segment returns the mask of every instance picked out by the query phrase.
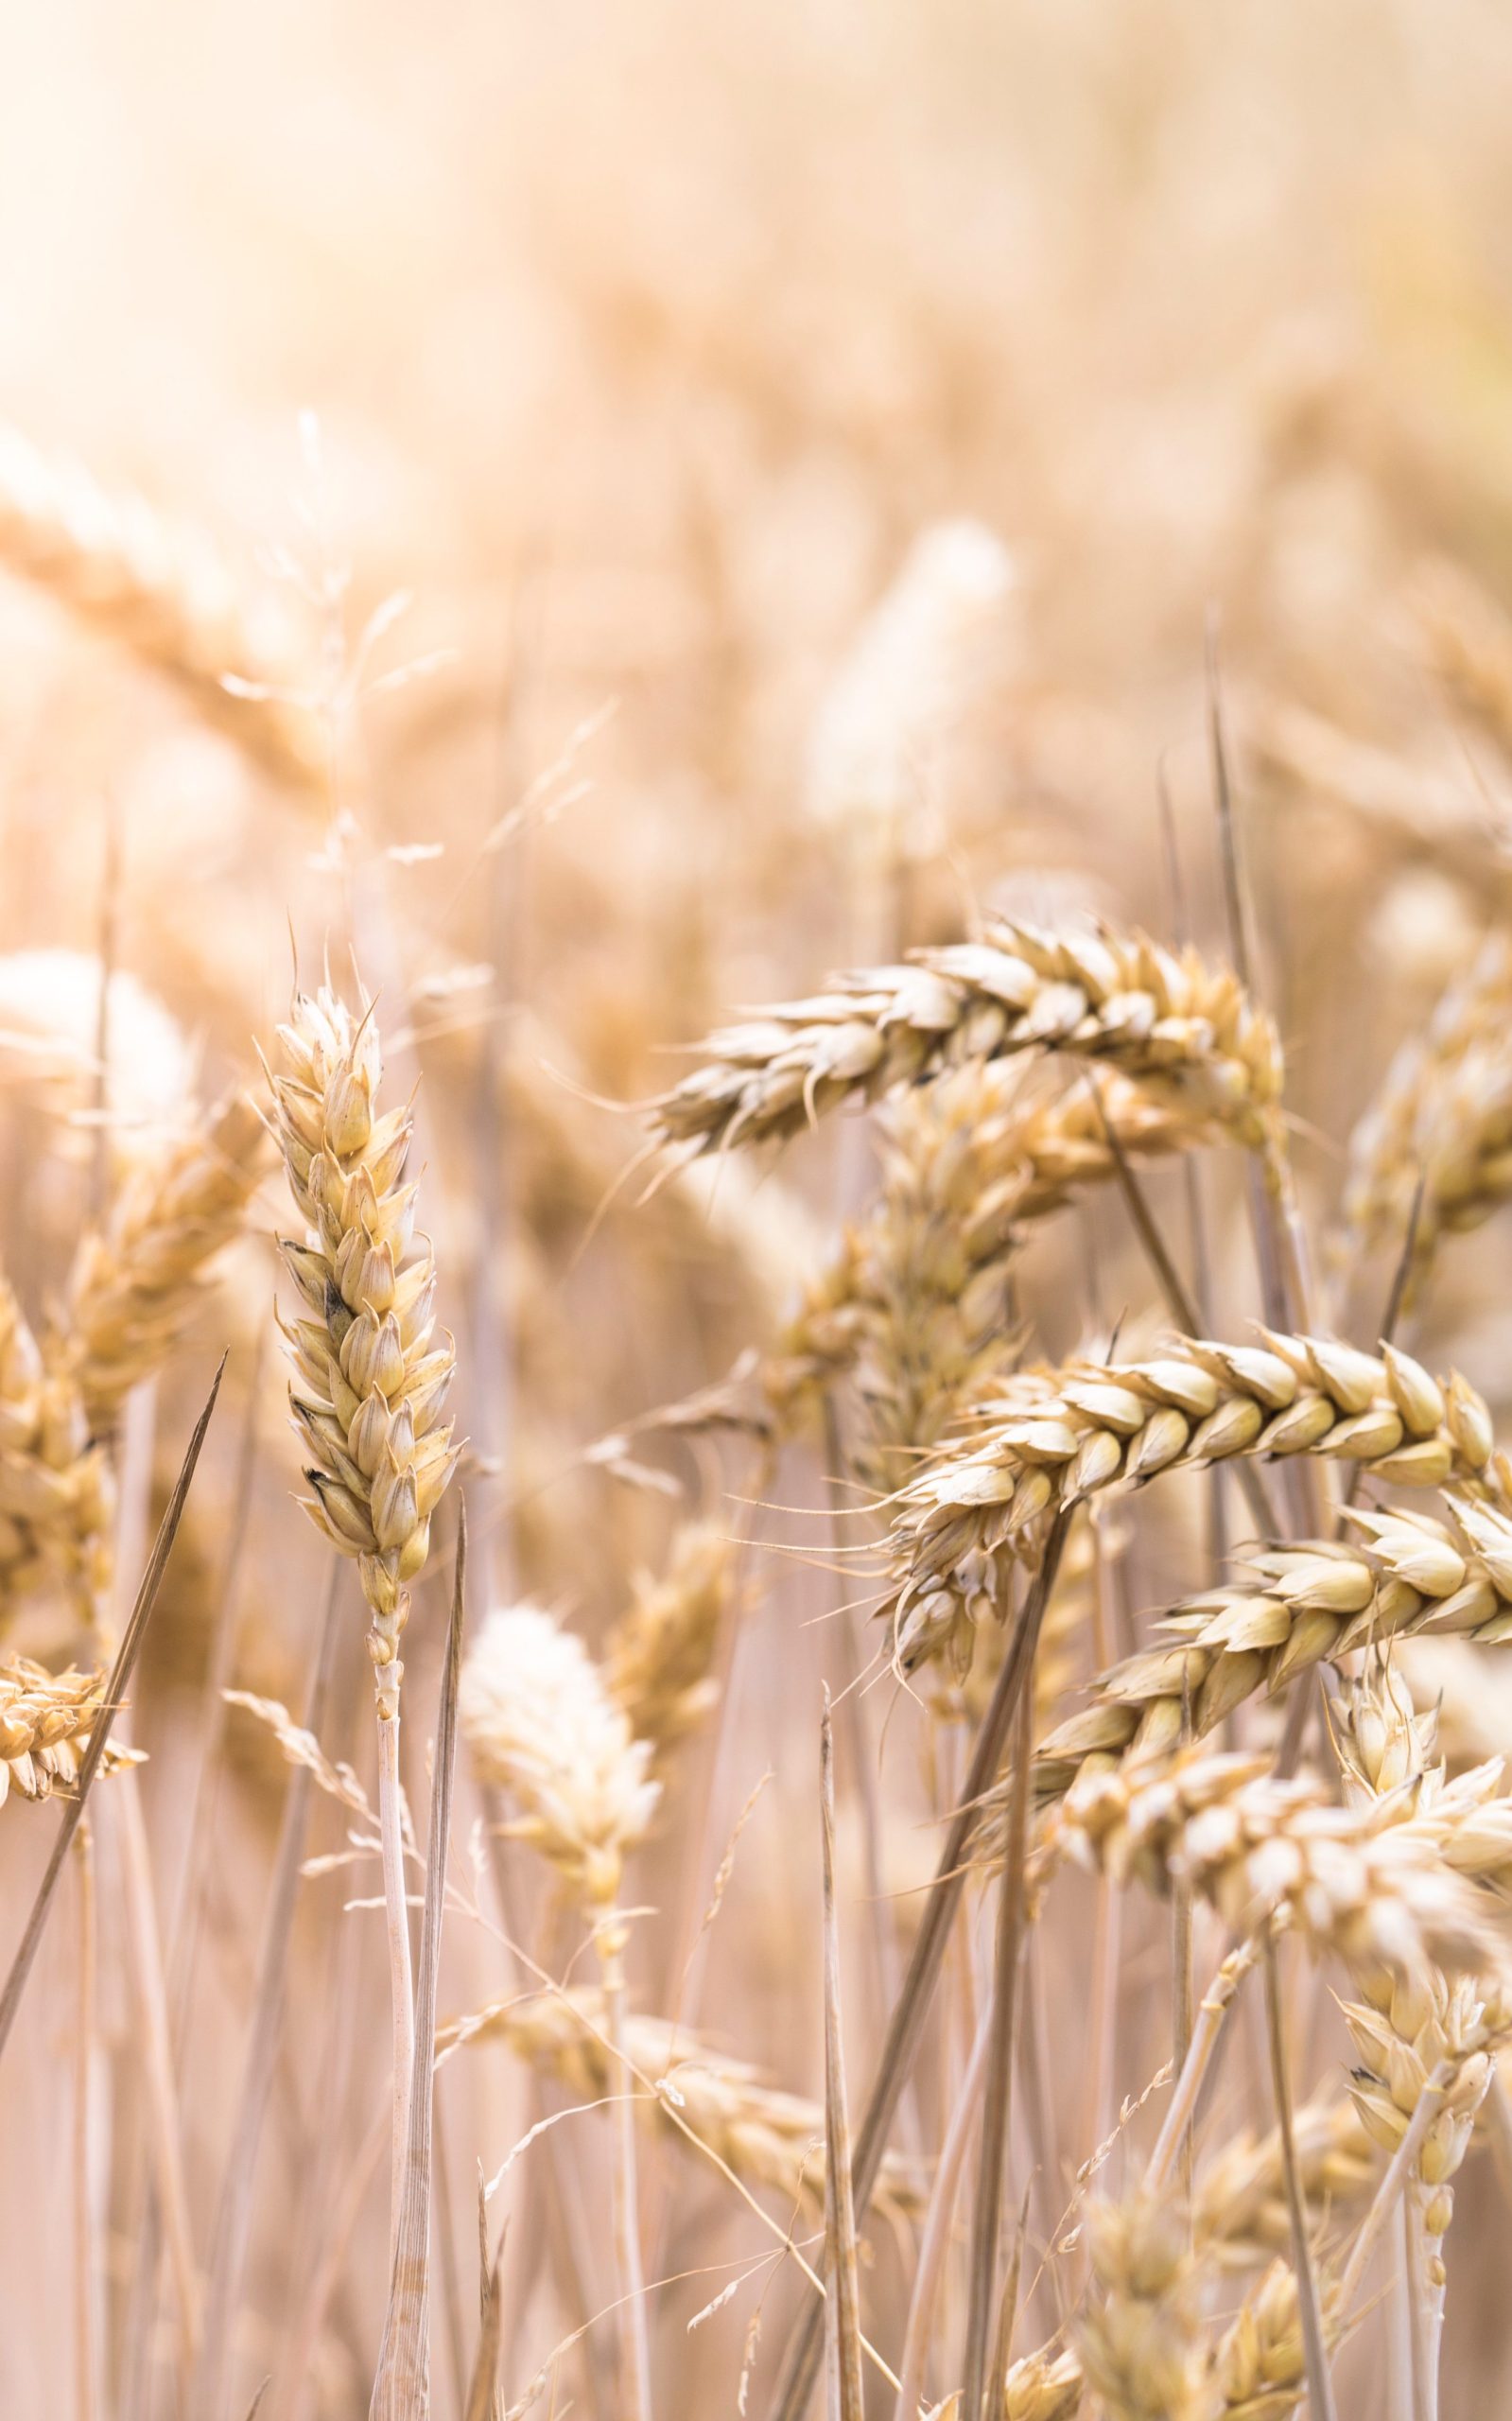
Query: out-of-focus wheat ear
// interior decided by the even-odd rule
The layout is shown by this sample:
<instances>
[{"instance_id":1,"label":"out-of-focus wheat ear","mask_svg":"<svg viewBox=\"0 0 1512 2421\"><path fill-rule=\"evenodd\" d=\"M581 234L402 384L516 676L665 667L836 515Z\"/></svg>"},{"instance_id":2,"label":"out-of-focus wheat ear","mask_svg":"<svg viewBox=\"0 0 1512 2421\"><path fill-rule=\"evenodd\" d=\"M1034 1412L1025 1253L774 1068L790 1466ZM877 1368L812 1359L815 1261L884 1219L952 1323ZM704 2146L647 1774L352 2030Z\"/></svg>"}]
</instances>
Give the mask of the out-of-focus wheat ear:
<instances>
[{"instance_id":1,"label":"out-of-focus wheat ear","mask_svg":"<svg viewBox=\"0 0 1512 2421\"><path fill-rule=\"evenodd\" d=\"M274 2079L287 1968L313 1785L310 1768L294 1766L287 1785L261 1950L236 2118L215 2224L192 2410L211 2413L226 2408L233 2341L252 2215L257 2152ZM339 1637L336 1619L342 1566L331 1561L318 1635L315 1667L304 1712L304 1728L319 1738L329 1697Z\"/></svg>"},{"instance_id":2,"label":"out-of-focus wheat ear","mask_svg":"<svg viewBox=\"0 0 1512 2421\"><path fill-rule=\"evenodd\" d=\"M369 2421L422 2421L428 2411L428 2327L434 2045L441 1942L456 1755L457 1711L465 1603L466 1546L465 1501L460 1499L453 1596L434 1753L426 1891L416 1997L414 2069L409 2097L409 2130L389 2303Z\"/></svg>"},{"instance_id":3,"label":"out-of-focus wheat ear","mask_svg":"<svg viewBox=\"0 0 1512 2421\"><path fill-rule=\"evenodd\" d=\"M979 1823L979 1803L995 1779L1033 1660L1045 1610L1058 1572L1069 1516L1058 1512L1051 1522L1040 1567L1029 1590L978 1736L956 1815L949 1827L897 2002L892 2011L877 2073L856 2142L852 2186L859 2215L863 2215L882 2168L888 2132L921 2036L965 1880L966 1857ZM791 2341L774 2408L775 2421L803 2421L822 2352L822 2314L810 2304Z\"/></svg>"},{"instance_id":4,"label":"out-of-focus wheat ear","mask_svg":"<svg viewBox=\"0 0 1512 2421\"><path fill-rule=\"evenodd\" d=\"M846 2094L842 2016L841 1968L834 1873L835 1858L833 1743L830 1701L826 1686L821 1727L821 1809L825 1997L826 2281L825 2330L828 2421L864 2421L856 2219L851 2179L851 2144Z\"/></svg>"},{"instance_id":5,"label":"out-of-focus wheat ear","mask_svg":"<svg viewBox=\"0 0 1512 2421\"><path fill-rule=\"evenodd\" d=\"M89 1793L105 1755L114 1716L122 1704L178 1529L206 1433L213 1414L226 1363L223 1356L190 1440L112 1669L106 1698L80 1767L75 1794L65 1803L62 1821L25 1930L0 1996L0 2057L4 2053L48 1916L63 1863L83 1817Z\"/></svg>"},{"instance_id":6,"label":"out-of-focus wheat ear","mask_svg":"<svg viewBox=\"0 0 1512 2421\"><path fill-rule=\"evenodd\" d=\"M1306 2203L1298 2172L1293 2129L1293 2107L1285 2037L1285 2024L1274 1933L1267 1925L1262 1947L1269 2048L1286 2195L1292 2228L1293 2255L1304 2343L1312 2421L1337 2421L1325 2344L1322 2314L1308 2237Z\"/></svg>"},{"instance_id":7,"label":"out-of-focus wheat ear","mask_svg":"<svg viewBox=\"0 0 1512 2421\"><path fill-rule=\"evenodd\" d=\"M992 2343L999 2301L999 2265L1004 2178L1012 2107L1012 2087L1025 1912L1025 1858L1032 1757L1031 1723L1033 1694L1031 1678L1021 1696L1015 1730L1007 1850L998 1910L991 2041L970 2256L967 2329L962 2421L988 2421Z\"/></svg>"}]
</instances>

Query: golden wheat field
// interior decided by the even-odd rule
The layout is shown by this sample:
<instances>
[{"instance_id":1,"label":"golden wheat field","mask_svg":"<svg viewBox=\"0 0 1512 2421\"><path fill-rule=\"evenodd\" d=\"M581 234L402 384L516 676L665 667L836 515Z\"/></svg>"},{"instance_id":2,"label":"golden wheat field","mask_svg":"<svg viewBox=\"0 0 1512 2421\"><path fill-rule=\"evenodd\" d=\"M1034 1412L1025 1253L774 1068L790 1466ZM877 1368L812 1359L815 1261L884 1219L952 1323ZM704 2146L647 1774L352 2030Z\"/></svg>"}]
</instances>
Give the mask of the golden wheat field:
<instances>
[{"instance_id":1,"label":"golden wheat field","mask_svg":"<svg viewBox=\"0 0 1512 2421\"><path fill-rule=\"evenodd\" d=\"M560 0L556 8L10 3L0 48L0 2421L1492 2421L1512 2391L1512 20L1491 0Z\"/></svg>"}]
</instances>

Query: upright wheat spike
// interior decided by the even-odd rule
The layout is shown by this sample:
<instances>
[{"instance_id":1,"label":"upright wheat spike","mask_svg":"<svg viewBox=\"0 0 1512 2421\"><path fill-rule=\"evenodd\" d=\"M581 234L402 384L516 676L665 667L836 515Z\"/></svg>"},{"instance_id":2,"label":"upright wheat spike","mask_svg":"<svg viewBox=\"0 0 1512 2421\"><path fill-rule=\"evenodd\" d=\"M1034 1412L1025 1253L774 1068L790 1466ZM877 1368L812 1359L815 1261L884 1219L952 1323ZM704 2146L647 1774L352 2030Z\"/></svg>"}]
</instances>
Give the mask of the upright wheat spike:
<instances>
[{"instance_id":1,"label":"upright wheat spike","mask_svg":"<svg viewBox=\"0 0 1512 2421\"><path fill-rule=\"evenodd\" d=\"M1194 952L1172 953L1141 935L1121 935L1107 928L1059 935L1007 922L990 925L981 942L919 952L910 964L838 977L820 996L768 1010L710 1038L709 1060L654 1106L653 1132L673 1158L781 1139L848 1099L873 1100L898 1084L914 1084L947 1066L1035 1050L1059 1051L1118 1068L1279 1162L1282 1064L1276 1032L1227 968L1210 968Z\"/></svg>"},{"instance_id":2,"label":"upright wheat spike","mask_svg":"<svg viewBox=\"0 0 1512 2421\"><path fill-rule=\"evenodd\" d=\"M1346 1270L1365 1251L1405 1239L1418 1189L1422 1189L1413 1238L1412 1284L1419 1285L1443 1233L1472 1229L1512 1194L1512 1048L1507 1032L1512 1011L1512 940L1498 932L1487 939L1471 967L1446 989L1424 1034L1406 1042L1392 1062L1375 1101L1351 1138L1349 1168L1344 1193L1344 1227L1333 1249L1337 1264Z\"/></svg>"},{"instance_id":3,"label":"upright wheat spike","mask_svg":"<svg viewBox=\"0 0 1512 2421\"><path fill-rule=\"evenodd\" d=\"M1363 1535L1359 1544L1322 1541L1254 1551L1245 1559L1255 1579L1215 1588L1181 1605L1162 1623L1174 1644L1139 1653L1099 1676L1090 1685L1093 1703L1044 1738L1036 1754L1035 1784L1042 1799L1068 1789L1087 1760L1161 1753L1186 1735L1201 1739L1255 1692L1281 1690L1298 1672L1368 1644L1407 1636L1428 1627L1489 1644L1512 1636L1512 1515L1492 1505L1451 1496L1448 1524L1403 1509L1350 1516Z\"/></svg>"},{"instance_id":4,"label":"upright wheat spike","mask_svg":"<svg viewBox=\"0 0 1512 2421\"><path fill-rule=\"evenodd\" d=\"M81 1241L69 1280L61 1351L93 1422L103 1422L116 1411L130 1390L166 1360L198 1306L203 1270L242 1230L249 1203L265 1170L267 1139L260 1115L250 1098L237 1094L222 1105L200 1125L133 1165L115 1193L101 1228Z\"/></svg>"},{"instance_id":5,"label":"upright wheat spike","mask_svg":"<svg viewBox=\"0 0 1512 2421\"><path fill-rule=\"evenodd\" d=\"M437 1271L427 1240L413 1241L414 1187L403 1182L412 1126L408 1107L376 1114L382 1052L371 1007L358 1019L326 987L316 998L296 994L289 1022L279 1029L284 1066L272 1079L276 1128L294 1201L307 1224L304 1241L284 1243L285 1261L313 1317L282 1328L296 1372L289 1396L295 1430L307 1455L308 1513L338 1551L356 1559L371 1619L366 1642L374 1667L379 1750L379 1796L393 2022L391 2224L396 2230L408 2139L413 2046L413 1996L399 1785L400 1645L408 1615L408 1587L427 1559L430 1521L457 1460L450 1426L437 1426L456 1364L451 1339L432 1347Z\"/></svg>"},{"instance_id":6,"label":"upright wheat spike","mask_svg":"<svg viewBox=\"0 0 1512 2421\"><path fill-rule=\"evenodd\" d=\"M59 593L73 609L176 677L204 713L224 723L285 777L307 784L323 767L315 717L273 696L235 694L224 686L229 675L252 688L278 689L296 686L309 669L284 603L274 591L252 600L218 548L203 532L157 514L140 495L106 489L75 462L45 453L12 427L0 427L0 565Z\"/></svg>"},{"instance_id":7,"label":"upright wheat spike","mask_svg":"<svg viewBox=\"0 0 1512 2421\"><path fill-rule=\"evenodd\" d=\"M1486 1405L1457 1376L1441 1387L1420 1366L1388 1346L1378 1358L1327 1339L1281 1336L1265 1330L1263 1346L1239 1347L1177 1338L1157 1358L1118 1367L1082 1361L1056 1372L1017 1374L982 1405L974 1433L900 1490L894 1521L895 1621L941 1594L996 1600L999 1558L1021 1555L1040 1516L1114 1485L1243 1455L1316 1454L1349 1461L1387 1485L1431 1486L1480 1480L1492 1463L1493 1438Z\"/></svg>"},{"instance_id":8,"label":"upright wheat spike","mask_svg":"<svg viewBox=\"0 0 1512 2421\"><path fill-rule=\"evenodd\" d=\"M1295 2272L1287 2261L1276 2260L1249 2294L1216 2350L1210 2385L1216 2401L1209 2408L1217 2421L1290 2421L1307 2390L1306 2357ZM1323 2276L1319 2288L1324 2338L1328 2343L1337 2337L1341 2317L1336 2281Z\"/></svg>"}]
</instances>

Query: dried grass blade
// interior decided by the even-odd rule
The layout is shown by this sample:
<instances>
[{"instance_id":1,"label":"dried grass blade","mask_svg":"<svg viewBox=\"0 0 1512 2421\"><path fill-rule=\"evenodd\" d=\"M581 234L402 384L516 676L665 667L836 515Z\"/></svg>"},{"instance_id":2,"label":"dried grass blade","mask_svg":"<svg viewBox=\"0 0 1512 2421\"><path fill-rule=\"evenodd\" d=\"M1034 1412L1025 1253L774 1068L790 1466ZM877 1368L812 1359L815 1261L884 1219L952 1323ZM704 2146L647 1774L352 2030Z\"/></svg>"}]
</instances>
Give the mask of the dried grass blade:
<instances>
[{"instance_id":1,"label":"dried grass blade","mask_svg":"<svg viewBox=\"0 0 1512 2421\"><path fill-rule=\"evenodd\" d=\"M194 1429L111 1673L106 1700L82 1764L74 1796L66 1803L58 1836L0 2000L0 2056L4 2052L42 1936L65 1858L83 1816L91 1787L101 1764L116 1713L123 1700L182 1518L202 1444L214 1411L225 1366L223 1354L206 1402Z\"/></svg>"},{"instance_id":2,"label":"dried grass blade","mask_svg":"<svg viewBox=\"0 0 1512 2421\"><path fill-rule=\"evenodd\" d=\"M432 2073L441 1942L456 1754L458 1690L461 1667L466 1562L466 1507L460 1504L453 1598L434 1754L428 1856L415 2018L415 2053L404 2190L388 2310L369 2421L425 2421L429 2410L428 2354L428 2247L431 2194Z\"/></svg>"},{"instance_id":3,"label":"dried grass blade","mask_svg":"<svg viewBox=\"0 0 1512 2421\"><path fill-rule=\"evenodd\" d=\"M995 2319L1005 2165L1012 2108L1012 2081L1025 1914L1024 1863L1032 1748L1031 1726L1033 1682L1024 1691L1016 1729L1007 1858L999 1894L989 2063L985 2091L981 2155L972 2235L963 2421L988 2421L990 2361Z\"/></svg>"},{"instance_id":4,"label":"dried grass blade","mask_svg":"<svg viewBox=\"0 0 1512 2421\"><path fill-rule=\"evenodd\" d=\"M1041 1566L1029 1592L979 1733L958 1811L952 1820L928 1897L900 1995L892 2012L877 2075L857 2138L852 2175L856 2212L863 2217L881 2167L889 2129L919 2041L965 1880L965 1855L978 1822L978 1803L995 1779L1034 1655L1044 1612L1060 1563L1068 1517L1058 1513L1048 1533ZM811 2303L792 2340L774 2412L775 2421L802 2421L814 2382L823 2346L823 2309Z\"/></svg>"},{"instance_id":5,"label":"dried grass blade","mask_svg":"<svg viewBox=\"0 0 1512 2421\"><path fill-rule=\"evenodd\" d=\"M490 2256L486 2185L479 2163L478 2191L478 2212L480 2333L464 2407L463 2421L502 2421L503 2402L498 2376L502 2341L501 2267L508 2233L508 2221L501 2232L498 2247Z\"/></svg>"},{"instance_id":6,"label":"dried grass blade","mask_svg":"<svg viewBox=\"0 0 1512 2421\"><path fill-rule=\"evenodd\" d=\"M826 2111L826 2275L829 2290L824 2304L829 2421L864 2421L856 2221L851 2176L851 2144L846 2099L842 2017L839 1938L834 1886L835 1824L832 1719L826 1687L821 1731L821 1814L823 1864Z\"/></svg>"},{"instance_id":7,"label":"dried grass blade","mask_svg":"<svg viewBox=\"0 0 1512 2421\"><path fill-rule=\"evenodd\" d=\"M308 1768L294 1767L287 1786L261 1953L236 2121L213 2239L203 2333L192 2400L193 2410L211 2414L222 2409L227 2392L233 2336L251 2226L257 2151L275 2073L287 1968L314 1781ZM322 1724L335 1663L340 1564L332 1561L321 1617L315 1668L304 1716L305 1728L317 1736Z\"/></svg>"}]
</instances>

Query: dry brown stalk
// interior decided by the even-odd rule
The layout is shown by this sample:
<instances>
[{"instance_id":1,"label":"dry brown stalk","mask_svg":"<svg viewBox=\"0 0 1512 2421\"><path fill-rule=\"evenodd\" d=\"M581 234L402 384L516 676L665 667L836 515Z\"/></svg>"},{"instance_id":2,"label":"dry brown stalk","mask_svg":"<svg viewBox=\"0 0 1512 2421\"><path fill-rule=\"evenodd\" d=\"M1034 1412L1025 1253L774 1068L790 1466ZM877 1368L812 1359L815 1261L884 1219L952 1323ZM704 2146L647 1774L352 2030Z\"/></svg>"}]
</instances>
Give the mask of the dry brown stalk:
<instances>
[{"instance_id":1,"label":"dry brown stalk","mask_svg":"<svg viewBox=\"0 0 1512 2421\"><path fill-rule=\"evenodd\" d=\"M1059 1795L1091 1761L1163 1752L1182 1739L1184 1709L1190 1709L1190 1736L1201 1739L1254 1693L1282 1689L1298 1672L1372 1642L1384 1642L1429 1628L1487 1643L1512 1636L1512 1519L1498 1507L1452 1496L1447 1523L1401 1509L1350 1516L1363 1536L1358 1544L1318 1541L1258 1551L1245 1559L1255 1579L1217 1588L1175 1609L1162 1626L1173 1642L1129 1658L1092 1681L1093 1705L1061 1725L1041 1743L1036 1760L1036 1785L1042 1799Z\"/></svg>"},{"instance_id":2,"label":"dry brown stalk","mask_svg":"<svg viewBox=\"0 0 1512 2421\"><path fill-rule=\"evenodd\" d=\"M655 1105L652 1132L678 1158L789 1136L847 1099L873 1100L898 1084L917 1082L950 1065L1047 1049L1106 1061L1214 1126L1278 1158L1281 1054L1274 1029L1229 970L1105 927L1060 934L1005 922L989 925L981 942L919 952L909 965L842 976L812 999L773 1008L710 1038L708 1062Z\"/></svg>"},{"instance_id":3,"label":"dry brown stalk","mask_svg":"<svg viewBox=\"0 0 1512 2421\"><path fill-rule=\"evenodd\" d=\"M1001 1586L1002 1567L1033 1544L1041 1516L1120 1483L1138 1483L1173 1469L1199 1467L1240 1455L1321 1454L1352 1462L1383 1484L1427 1486L1482 1481L1492 1462L1493 1439L1486 1405L1457 1375L1441 1387L1420 1366L1389 1346L1379 1358L1329 1340L1262 1332L1264 1344L1238 1347L1177 1338L1160 1355L1131 1365L1076 1362L1058 1371L1018 1373L982 1405L973 1433L901 1490L894 1521L895 1622L949 1620L951 1596L991 1606Z\"/></svg>"},{"instance_id":4,"label":"dry brown stalk","mask_svg":"<svg viewBox=\"0 0 1512 2421\"><path fill-rule=\"evenodd\" d=\"M283 777L308 784L324 767L319 729L309 712L274 697L235 694L225 686L228 675L258 688L291 686L309 668L287 606L276 592L251 593L219 548L203 531L158 514L139 494L104 488L78 462L45 452L9 426L0 428L0 564L61 595L73 610L172 674L201 710L229 728Z\"/></svg>"},{"instance_id":5,"label":"dry brown stalk","mask_svg":"<svg viewBox=\"0 0 1512 2421\"><path fill-rule=\"evenodd\" d=\"M249 1205L268 1162L267 1140L261 1118L250 1097L236 1094L164 1149L140 1158L125 1176L99 1230L87 1234L77 1253L68 1286L59 1358L79 1389L88 1418L96 1428L113 1416L132 1387L162 1366L180 1341L198 1306L206 1266L241 1233Z\"/></svg>"},{"instance_id":6,"label":"dry brown stalk","mask_svg":"<svg viewBox=\"0 0 1512 2421\"><path fill-rule=\"evenodd\" d=\"M1483 1223L1512 1192L1512 1052L1507 1041L1512 1012L1512 945L1503 933L1488 937L1471 967L1445 990L1425 1031L1405 1042L1392 1062L1371 1107L1353 1132L1343 1206L1344 1225L1333 1250L1340 1270L1350 1268L1364 1253L1405 1237L1419 1184L1423 1191L1414 1236L1406 1299L1420 1286L1442 1234L1467 1231Z\"/></svg>"},{"instance_id":7,"label":"dry brown stalk","mask_svg":"<svg viewBox=\"0 0 1512 2421\"><path fill-rule=\"evenodd\" d=\"M643 2106L674 2133L669 2110L743 2181L772 2189L779 2199L812 2210L823 2200L825 2119L819 2103L766 2085L754 2066L710 2047L683 2025L630 2011L625 2022L625 2053L630 2068L652 2080L658 2091ZM591 1986L542 1991L492 2005L452 2023L438 2035L439 2050L481 2040L502 2041L513 2053L585 2099L612 2091L612 2062L604 2037L602 1995ZM877 2199L883 2208L905 2214L918 2207L918 2182L906 2162L889 2155Z\"/></svg>"}]
</instances>

